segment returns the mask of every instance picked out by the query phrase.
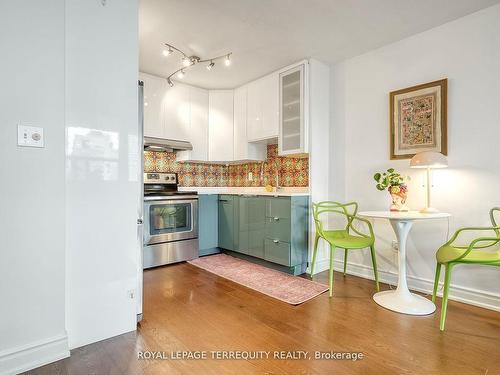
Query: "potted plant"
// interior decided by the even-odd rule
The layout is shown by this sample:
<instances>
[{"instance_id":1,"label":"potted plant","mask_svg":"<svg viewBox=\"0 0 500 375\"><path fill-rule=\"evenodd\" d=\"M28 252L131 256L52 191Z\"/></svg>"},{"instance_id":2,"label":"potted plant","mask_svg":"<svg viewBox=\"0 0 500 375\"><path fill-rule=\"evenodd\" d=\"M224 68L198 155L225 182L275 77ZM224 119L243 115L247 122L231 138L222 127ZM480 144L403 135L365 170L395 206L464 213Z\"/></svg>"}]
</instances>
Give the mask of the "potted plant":
<instances>
[{"instance_id":1,"label":"potted plant","mask_svg":"<svg viewBox=\"0 0 500 375\"><path fill-rule=\"evenodd\" d=\"M393 168L389 168L386 172L378 173L374 174L374 179L376 182L376 187L378 190L383 191L387 189L391 196L392 202L390 209L390 211L409 211L408 207L406 206L407 192L407 188L406 181L409 180L409 177L403 177L400 173L396 172Z\"/></svg>"}]
</instances>

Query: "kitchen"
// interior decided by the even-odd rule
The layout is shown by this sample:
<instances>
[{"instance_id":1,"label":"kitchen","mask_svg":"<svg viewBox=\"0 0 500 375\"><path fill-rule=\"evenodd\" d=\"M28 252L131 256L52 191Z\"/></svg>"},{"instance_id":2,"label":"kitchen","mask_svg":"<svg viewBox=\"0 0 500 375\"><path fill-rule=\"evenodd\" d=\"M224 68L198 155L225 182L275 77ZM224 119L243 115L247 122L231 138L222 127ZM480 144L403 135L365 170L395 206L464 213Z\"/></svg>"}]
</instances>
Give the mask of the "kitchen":
<instances>
[{"instance_id":1,"label":"kitchen","mask_svg":"<svg viewBox=\"0 0 500 375\"><path fill-rule=\"evenodd\" d=\"M318 76L322 72L320 62L303 60L231 89L206 89L183 83L183 78L193 70L222 77L229 70L239 70L231 51L226 55L202 60L196 56L190 56L175 46L165 43L158 51L166 61L177 63L181 67L166 78L142 72L138 75L143 93L144 167L144 236L143 267L147 269L215 254L220 252L293 275L305 274L308 264L309 245L310 165L309 149L311 108L321 112L321 107L310 105L312 95L321 96L321 86L313 86L317 92L311 93L310 77L312 69Z\"/></svg>"}]
</instances>

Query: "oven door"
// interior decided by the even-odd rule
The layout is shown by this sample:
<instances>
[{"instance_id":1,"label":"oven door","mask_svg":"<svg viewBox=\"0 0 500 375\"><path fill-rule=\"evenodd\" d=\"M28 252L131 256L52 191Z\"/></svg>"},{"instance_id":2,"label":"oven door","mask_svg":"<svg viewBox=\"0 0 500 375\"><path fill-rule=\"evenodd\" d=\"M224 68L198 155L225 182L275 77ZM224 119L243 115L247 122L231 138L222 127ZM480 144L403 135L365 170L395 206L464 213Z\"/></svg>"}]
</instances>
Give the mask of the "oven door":
<instances>
[{"instance_id":1,"label":"oven door","mask_svg":"<svg viewBox=\"0 0 500 375\"><path fill-rule=\"evenodd\" d=\"M157 200L146 200L144 203L145 220L144 225L144 245L155 244L190 239L194 239L198 237L198 199L189 199L179 196L179 197Z\"/></svg>"}]
</instances>

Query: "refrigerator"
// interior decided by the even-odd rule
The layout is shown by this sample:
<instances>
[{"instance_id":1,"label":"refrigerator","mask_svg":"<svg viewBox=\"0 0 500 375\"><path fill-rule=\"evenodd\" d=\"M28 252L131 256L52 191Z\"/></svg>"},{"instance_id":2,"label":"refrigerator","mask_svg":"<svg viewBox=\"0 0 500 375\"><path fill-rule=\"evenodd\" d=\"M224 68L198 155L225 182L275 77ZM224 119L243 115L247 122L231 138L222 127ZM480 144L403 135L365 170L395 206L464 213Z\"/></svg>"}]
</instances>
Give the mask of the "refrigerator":
<instances>
[{"instance_id":1,"label":"refrigerator","mask_svg":"<svg viewBox=\"0 0 500 375\"><path fill-rule=\"evenodd\" d=\"M137 304L137 322L142 321L143 309L143 243L144 229L143 225L144 215L144 183L143 185L144 171L144 85L142 81L138 81L138 143L139 141L138 149L140 156L140 161L138 170L139 176L140 193L138 198L137 207L138 214L137 223L137 238L138 260L138 266L137 273L138 271Z\"/></svg>"}]
</instances>

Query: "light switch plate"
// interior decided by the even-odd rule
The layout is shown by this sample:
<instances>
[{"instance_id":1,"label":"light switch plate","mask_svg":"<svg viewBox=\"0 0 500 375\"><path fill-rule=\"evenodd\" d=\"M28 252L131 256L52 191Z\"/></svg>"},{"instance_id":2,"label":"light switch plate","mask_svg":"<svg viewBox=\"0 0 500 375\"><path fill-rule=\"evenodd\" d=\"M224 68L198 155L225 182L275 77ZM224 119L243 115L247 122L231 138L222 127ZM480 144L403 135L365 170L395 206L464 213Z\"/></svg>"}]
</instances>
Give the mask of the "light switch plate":
<instances>
[{"instance_id":1,"label":"light switch plate","mask_svg":"<svg viewBox=\"0 0 500 375\"><path fill-rule=\"evenodd\" d=\"M43 128L30 126L18 125L18 140L17 142L18 146L29 147L44 148L44 139Z\"/></svg>"}]
</instances>

